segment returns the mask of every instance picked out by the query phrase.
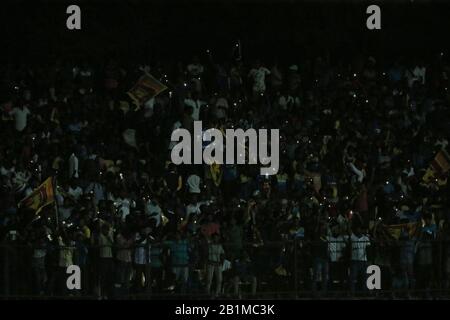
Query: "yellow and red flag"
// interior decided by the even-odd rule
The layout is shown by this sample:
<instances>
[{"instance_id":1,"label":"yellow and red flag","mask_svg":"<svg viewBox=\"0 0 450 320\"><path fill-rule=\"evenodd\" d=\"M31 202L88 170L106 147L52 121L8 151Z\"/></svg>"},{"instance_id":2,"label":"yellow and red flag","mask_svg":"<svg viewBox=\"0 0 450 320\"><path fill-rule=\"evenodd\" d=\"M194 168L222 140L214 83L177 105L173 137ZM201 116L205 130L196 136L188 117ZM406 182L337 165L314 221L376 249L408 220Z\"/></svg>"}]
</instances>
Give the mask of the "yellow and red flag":
<instances>
[{"instance_id":1,"label":"yellow and red flag","mask_svg":"<svg viewBox=\"0 0 450 320\"><path fill-rule=\"evenodd\" d=\"M425 174L422 179L425 183L429 183L432 179L435 179L441 177L447 172L450 170L450 157L448 153L444 150L442 150L437 153L435 157L431 162Z\"/></svg>"},{"instance_id":2,"label":"yellow and red flag","mask_svg":"<svg viewBox=\"0 0 450 320\"><path fill-rule=\"evenodd\" d=\"M438 174L446 173L450 168L450 157L446 151L444 150L440 150L432 161L430 165Z\"/></svg>"},{"instance_id":3,"label":"yellow and red flag","mask_svg":"<svg viewBox=\"0 0 450 320\"><path fill-rule=\"evenodd\" d=\"M27 208L35 210L37 214L46 206L54 202L55 200L54 185L54 181L53 177L49 177L37 188L29 195L20 201L18 205L19 208Z\"/></svg>"},{"instance_id":4,"label":"yellow and red flag","mask_svg":"<svg viewBox=\"0 0 450 320\"><path fill-rule=\"evenodd\" d=\"M386 227L391 236L397 240L400 238L402 230L406 230L407 231L409 236L412 237L416 234L419 224L418 222L412 222L408 223L392 225L387 225Z\"/></svg>"},{"instance_id":5,"label":"yellow and red flag","mask_svg":"<svg viewBox=\"0 0 450 320\"><path fill-rule=\"evenodd\" d=\"M139 107L150 99L156 96L163 91L167 89L167 87L151 75L146 73L139 78L139 79L135 84L127 93L137 106Z\"/></svg>"}]
</instances>

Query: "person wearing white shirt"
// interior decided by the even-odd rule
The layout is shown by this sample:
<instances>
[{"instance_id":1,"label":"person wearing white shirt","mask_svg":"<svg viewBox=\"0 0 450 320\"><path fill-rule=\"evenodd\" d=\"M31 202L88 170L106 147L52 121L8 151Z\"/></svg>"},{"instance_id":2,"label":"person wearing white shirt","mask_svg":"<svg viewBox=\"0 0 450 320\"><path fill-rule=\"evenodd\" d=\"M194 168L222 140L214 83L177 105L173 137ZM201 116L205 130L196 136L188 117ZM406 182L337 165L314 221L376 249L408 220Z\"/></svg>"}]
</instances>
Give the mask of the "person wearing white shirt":
<instances>
[{"instance_id":1,"label":"person wearing white shirt","mask_svg":"<svg viewBox=\"0 0 450 320\"><path fill-rule=\"evenodd\" d=\"M62 194L57 194L56 197L57 202L59 206L58 213L59 211L59 216L61 220L65 220L70 218L74 209L72 202L67 198L64 198Z\"/></svg>"},{"instance_id":2,"label":"person wearing white shirt","mask_svg":"<svg viewBox=\"0 0 450 320\"><path fill-rule=\"evenodd\" d=\"M157 227L160 225L162 217L162 210L157 201L148 200L145 205L145 214L155 220L156 224L156 228Z\"/></svg>"},{"instance_id":3,"label":"person wearing white shirt","mask_svg":"<svg viewBox=\"0 0 450 320\"><path fill-rule=\"evenodd\" d=\"M348 237L348 236L343 235L339 235L335 233L335 234L328 236L330 261L333 262L337 262L341 261L344 257L344 251L347 245Z\"/></svg>"},{"instance_id":4,"label":"person wearing white shirt","mask_svg":"<svg viewBox=\"0 0 450 320\"><path fill-rule=\"evenodd\" d=\"M118 211L118 215L120 218L122 222L124 222L126 221L126 217L130 214L130 201L127 199L125 199L123 200L127 202L123 202L123 204Z\"/></svg>"},{"instance_id":5,"label":"person wearing white shirt","mask_svg":"<svg viewBox=\"0 0 450 320\"><path fill-rule=\"evenodd\" d=\"M135 247L134 260L136 271L135 277L135 281L136 287L147 292L151 292L151 245L150 240L151 238L145 229L136 234L135 241Z\"/></svg>"},{"instance_id":6,"label":"person wearing white shirt","mask_svg":"<svg viewBox=\"0 0 450 320\"><path fill-rule=\"evenodd\" d=\"M261 94L265 92L266 88L265 79L266 79L266 75L270 75L270 70L258 64L256 67L250 70L249 75L250 78L253 79L253 92L256 94Z\"/></svg>"},{"instance_id":7,"label":"person wearing white shirt","mask_svg":"<svg viewBox=\"0 0 450 320\"><path fill-rule=\"evenodd\" d=\"M15 125L15 129L20 132L21 132L26 128L27 124L28 117L31 113L29 109L25 106L23 106L20 108L16 107L12 109L9 113L10 115L14 117Z\"/></svg>"},{"instance_id":8,"label":"person wearing white shirt","mask_svg":"<svg viewBox=\"0 0 450 320\"><path fill-rule=\"evenodd\" d=\"M116 206L117 212L122 222L125 222L126 218L130 213L130 209L132 206L132 200L128 198L123 194L119 197L115 198L113 194L109 194L107 199L113 201L115 208Z\"/></svg>"},{"instance_id":9,"label":"person wearing white shirt","mask_svg":"<svg viewBox=\"0 0 450 320\"><path fill-rule=\"evenodd\" d=\"M75 154L73 152L69 158L69 178L78 178L79 176L78 170L79 162L78 158Z\"/></svg>"},{"instance_id":10,"label":"person wearing white shirt","mask_svg":"<svg viewBox=\"0 0 450 320\"><path fill-rule=\"evenodd\" d=\"M188 98L184 100L184 104L187 106L188 106L192 107L193 111L192 116L193 120L196 121L200 120L200 114L201 108L207 104L203 101L202 101L193 95L191 98Z\"/></svg>"},{"instance_id":11,"label":"person wearing white shirt","mask_svg":"<svg viewBox=\"0 0 450 320\"><path fill-rule=\"evenodd\" d=\"M363 291L366 289L366 279L367 275L366 271L367 265L367 249L370 245L370 240L368 236L362 233L361 227L357 227L354 233L353 232L350 238L351 252L350 286L351 291L353 294L358 283Z\"/></svg>"},{"instance_id":12,"label":"person wearing white shirt","mask_svg":"<svg viewBox=\"0 0 450 320\"><path fill-rule=\"evenodd\" d=\"M343 285L345 281L346 277L346 270L344 262L345 255L345 251L349 237L347 235L343 235L339 234L338 227L336 227L332 230L332 234L327 237L328 243L328 247L330 262L330 271L331 285L333 288L335 283L339 283L339 289L344 289Z\"/></svg>"},{"instance_id":13,"label":"person wearing white shirt","mask_svg":"<svg viewBox=\"0 0 450 320\"><path fill-rule=\"evenodd\" d=\"M76 201L78 201L81 196L82 196L83 192L82 188L74 183L73 182L71 186L69 186L68 191L67 193Z\"/></svg>"},{"instance_id":14,"label":"person wearing white shirt","mask_svg":"<svg viewBox=\"0 0 450 320\"><path fill-rule=\"evenodd\" d=\"M205 205L207 206L211 204L212 203L211 200L207 200L199 201L197 200L197 196L193 196L186 208L186 218L184 219L189 220L190 215L201 215L201 207Z\"/></svg>"},{"instance_id":15,"label":"person wearing white shirt","mask_svg":"<svg viewBox=\"0 0 450 320\"><path fill-rule=\"evenodd\" d=\"M186 182L188 188L188 192L192 194L198 194L201 192L200 187L201 179L198 175L194 174L191 174L188 178Z\"/></svg>"},{"instance_id":16,"label":"person wearing white shirt","mask_svg":"<svg viewBox=\"0 0 450 320\"><path fill-rule=\"evenodd\" d=\"M352 234L351 238L352 252L352 261L368 262L367 261L367 247L370 246L370 239L365 235L361 235L363 234L357 232Z\"/></svg>"},{"instance_id":17,"label":"person wearing white shirt","mask_svg":"<svg viewBox=\"0 0 450 320\"><path fill-rule=\"evenodd\" d=\"M105 190L104 186L100 183L96 181L93 181L87 186L84 192L86 194L92 193L93 198L94 196L94 201L97 206L98 204L98 202L102 200L105 200Z\"/></svg>"},{"instance_id":18,"label":"person wearing white shirt","mask_svg":"<svg viewBox=\"0 0 450 320\"><path fill-rule=\"evenodd\" d=\"M198 216L201 214L200 203L196 202L192 202L186 206L186 221L189 221L189 217L192 215L196 215Z\"/></svg>"},{"instance_id":19,"label":"person wearing white shirt","mask_svg":"<svg viewBox=\"0 0 450 320\"><path fill-rule=\"evenodd\" d=\"M361 169L361 170L357 168L354 164L350 162L349 164L348 164L353 173L356 175L357 179L357 181L361 183L364 179L366 175L364 168Z\"/></svg>"},{"instance_id":20,"label":"person wearing white shirt","mask_svg":"<svg viewBox=\"0 0 450 320\"><path fill-rule=\"evenodd\" d=\"M70 186L66 189L68 194L60 194L56 196L58 200L59 206L59 212L62 220L69 218L77 202L83 194L83 189L76 185L75 181L72 179Z\"/></svg>"}]
</instances>

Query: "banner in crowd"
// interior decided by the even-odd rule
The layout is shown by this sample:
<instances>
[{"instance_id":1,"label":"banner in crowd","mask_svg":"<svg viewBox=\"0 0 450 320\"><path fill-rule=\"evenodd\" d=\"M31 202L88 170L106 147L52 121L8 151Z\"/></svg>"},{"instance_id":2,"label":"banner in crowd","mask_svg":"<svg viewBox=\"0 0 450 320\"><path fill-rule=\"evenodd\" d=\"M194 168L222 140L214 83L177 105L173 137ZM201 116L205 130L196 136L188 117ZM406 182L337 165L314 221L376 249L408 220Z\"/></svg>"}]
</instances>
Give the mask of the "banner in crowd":
<instances>
[{"instance_id":1,"label":"banner in crowd","mask_svg":"<svg viewBox=\"0 0 450 320\"><path fill-rule=\"evenodd\" d=\"M401 234L402 230L406 229L410 237L414 236L419 226L419 222L411 222L413 223L408 223L391 225L387 225L386 227L388 231L391 235L393 237L397 240L399 239Z\"/></svg>"},{"instance_id":2,"label":"banner in crowd","mask_svg":"<svg viewBox=\"0 0 450 320\"><path fill-rule=\"evenodd\" d=\"M210 171L211 177L216 187L218 187L221 183L223 173L223 169L221 165L214 162L210 166Z\"/></svg>"},{"instance_id":3,"label":"banner in crowd","mask_svg":"<svg viewBox=\"0 0 450 320\"><path fill-rule=\"evenodd\" d=\"M29 195L20 201L18 205L19 208L27 208L35 210L37 215L45 206L47 206L55 201L54 186L54 182L53 177L49 177L37 188Z\"/></svg>"},{"instance_id":4,"label":"banner in crowd","mask_svg":"<svg viewBox=\"0 0 450 320\"><path fill-rule=\"evenodd\" d=\"M139 107L150 99L156 96L162 92L167 89L167 87L148 73L144 73L135 84L127 93L137 106Z\"/></svg>"}]
</instances>

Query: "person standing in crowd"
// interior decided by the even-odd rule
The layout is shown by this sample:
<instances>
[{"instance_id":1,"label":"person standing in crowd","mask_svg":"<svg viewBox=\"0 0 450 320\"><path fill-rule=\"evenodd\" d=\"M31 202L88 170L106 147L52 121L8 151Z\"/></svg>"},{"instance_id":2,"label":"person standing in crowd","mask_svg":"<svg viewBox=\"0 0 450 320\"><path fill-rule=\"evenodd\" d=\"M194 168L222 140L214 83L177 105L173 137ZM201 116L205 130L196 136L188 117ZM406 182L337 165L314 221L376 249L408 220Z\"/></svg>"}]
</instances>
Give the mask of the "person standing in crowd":
<instances>
[{"instance_id":1,"label":"person standing in crowd","mask_svg":"<svg viewBox=\"0 0 450 320\"><path fill-rule=\"evenodd\" d=\"M147 294L151 293L152 287L151 264L151 251L152 246L151 244L152 238L150 234L150 230L143 228L140 232L136 234L135 241L134 245L135 245L134 261L135 271L135 287L137 292L139 293L143 292Z\"/></svg>"},{"instance_id":2,"label":"person standing in crowd","mask_svg":"<svg viewBox=\"0 0 450 320\"><path fill-rule=\"evenodd\" d=\"M401 288L406 290L409 296L411 295L411 291L415 290L416 284L415 272L414 268L414 264L416 252L416 239L415 234L411 234L407 228L403 228L399 239L400 253L399 252L400 277L403 281L402 280L403 285Z\"/></svg>"},{"instance_id":3,"label":"person standing in crowd","mask_svg":"<svg viewBox=\"0 0 450 320\"><path fill-rule=\"evenodd\" d=\"M312 243L313 265L313 276L312 289L315 294L318 290L317 286L320 282L320 291L326 294L328 289L329 271L329 243L327 237L327 229L326 225L320 226L318 232L314 235Z\"/></svg>"},{"instance_id":4,"label":"person standing in crowd","mask_svg":"<svg viewBox=\"0 0 450 320\"><path fill-rule=\"evenodd\" d=\"M211 289L213 278L214 276L215 282L215 290L212 297L217 297L221 293L222 287L222 265L225 255L224 250L220 242L220 235L216 233L212 235L208 245L208 259L206 271L207 275L206 284L206 292L209 296L211 293Z\"/></svg>"},{"instance_id":5,"label":"person standing in crowd","mask_svg":"<svg viewBox=\"0 0 450 320\"><path fill-rule=\"evenodd\" d=\"M113 231L110 225L105 223L100 226L101 233L100 231L98 243L99 249L99 255L100 259L99 261L100 283L100 291L101 297L106 298L111 297L112 293L113 283L114 263L113 256L113 247L115 243L113 236Z\"/></svg>"},{"instance_id":6,"label":"person standing in crowd","mask_svg":"<svg viewBox=\"0 0 450 320\"><path fill-rule=\"evenodd\" d=\"M165 258L163 248L161 242L155 239L154 243L151 247L151 258L150 256L151 264L151 269L150 273L152 278L155 285L155 290L152 290L153 293L160 294L162 293L163 286L163 282L165 278L165 269L164 271Z\"/></svg>"},{"instance_id":7,"label":"person standing in crowd","mask_svg":"<svg viewBox=\"0 0 450 320\"><path fill-rule=\"evenodd\" d=\"M27 127L28 122L29 120L28 119L31 114L31 113L27 106L24 102L20 107L14 107L9 113L10 116L13 116L15 124L15 128L18 133L23 132Z\"/></svg>"},{"instance_id":8,"label":"person standing in crowd","mask_svg":"<svg viewBox=\"0 0 450 320\"><path fill-rule=\"evenodd\" d=\"M7 245L0 256L2 271L0 290L6 294L61 295L61 272L70 261L81 266L83 282L81 295L109 298L114 296L112 288L116 281L127 287L131 262L137 274L132 281L138 289L148 291L154 278L158 293L171 292L174 276L176 292L194 295L207 288L212 297L220 293L220 243L206 241L216 233L223 237L223 247L230 261L241 260L244 250L251 258L252 272L239 271L240 282L251 274L258 277L258 286L287 290L294 296L310 289L324 297L328 278L342 292L364 288L368 260L381 266L384 272L393 272L395 280L382 275L382 288L408 288L412 297L420 290L442 289L445 278L441 263L446 259L442 226L448 225L448 171L431 169L447 161L449 117L448 77L449 63L445 56L429 57L426 63L363 57L348 64L337 56L313 56L306 52L300 63L294 63L281 56L270 73L260 61L253 65L242 59L206 64L200 55L190 63L152 59L129 64L111 58L105 63L58 59L48 63L24 64L25 68L7 63L0 66L0 107L2 116L0 130L0 243ZM280 129L280 170L274 176L260 176L259 166L230 164L174 165L171 161L171 131L181 127L193 132L193 121L203 120L203 129ZM122 93L131 88L145 70L169 88L136 108ZM56 207L49 205L39 212L23 213L18 204L50 176L55 177ZM412 225L424 225L419 233L410 232ZM380 236L381 229L390 232L389 241ZM67 249L75 238L74 252ZM252 56L248 59L259 61L264 57ZM351 239L345 234L353 226ZM371 238L362 233L363 226Z\"/></svg>"},{"instance_id":9,"label":"person standing in crowd","mask_svg":"<svg viewBox=\"0 0 450 320\"><path fill-rule=\"evenodd\" d=\"M34 293L40 295L44 294L45 285L47 281L47 277L45 265L45 261L47 252L47 245L45 235L45 231L43 230L37 230L40 231L44 231L36 234L36 241L34 245L33 252L32 262L34 285Z\"/></svg>"},{"instance_id":10,"label":"person standing in crowd","mask_svg":"<svg viewBox=\"0 0 450 320\"><path fill-rule=\"evenodd\" d=\"M81 289L80 294L85 295L89 292L90 286L89 280L91 279L88 269L88 263L89 247L87 243L88 238L86 238L86 234L81 231L77 231L74 235L75 239L75 248L73 260L75 265L79 266L81 274Z\"/></svg>"},{"instance_id":11,"label":"person standing in crowd","mask_svg":"<svg viewBox=\"0 0 450 320\"><path fill-rule=\"evenodd\" d=\"M117 262L116 266L116 279L115 283L119 284L123 294L127 294L130 286L130 281L132 266L131 267L132 259L132 247L134 244L134 240L133 240L129 231L124 229L118 233L116 237L116 258Z\"/></svg>"},{"instance_id":12,"label":"person standing in crowd","mask_svg":"<svg viewBox=\"0 0 450 320\"><path fill-rule=\"evenodd\" d=\"M185 236L181 231L177 231L175 236L175 240L167 241L166 244L170 251L170 262L172 271L175 275L175 279L178 291L182 293L186 293L189 276L189 245L188 241Z\"/></svg>"},{"instance_id":13,"label":"person standing in crowd","mask_svg":"<svg viewBox=\"0 0 450 320\"><path fill-rule=\"evenodd\" d=\"M430 293L431 285L433 277L433 244L434 236L431 230L424 229L421 233L418 240L417 245L417 286L424 298L431 298Z\"/></svg>"},{"instance_id":14,"label":"person standing in crowd","mask_svg":"<svg viewBox=\"0 0 450 320\"><path fill-rule=\"evenodd\" d=\"M65 229L64 225L61 225L61 232L58 237L59 253L59 270L58 274L59 274L58 281L61 295L66 295L68 292L66 281L66 272L68 267L73 265L74 242L71 238L69 233Z\"/></svg>"},{"instance_id":15,"label":"person standing in crowd","mask_svg":"<svg viewBox=\"0 0 450 320\"><path fill-rule=\"evenodd\" d=\"M269 71L266 67L262 66L261 62L259 60L255 62L254 68L251 69L248 75L248 77L252 79L253 83L253 88L252 86L253 93L253 97L255 100L258 96L263 95L266 90L266 76L270 74L270 69Z\"/></svg>"},{"instance_id":16,"label":"person standing in crowd","mask_svg":"<svg viewBox=\"0 0 450 320\"><path fill-rule=\"evenodd\" d=\"M351 254L350 277L350 289L352 294L355 294L357 287L360 291L364 291L366 288L366 281L367 273L366 273L368 257L367 256L367 249L371 244L369 237L363 233L363 230L361 226L357 226L352 234L350 238Z\"/></svg>"},{"instance_id":17,"label":"person standing in crowd","mask_svg":"<svg viewBox=\"0 0 450 320\"><path fill-rule=\"evenodd\" d=\"M334 225L331 230L331 235L327 237L328 243L328 248L330 264L330 284L332 289L344 290L347 279L348 261L346 261L348 257L345 256L347 249L349 237L342 232L339 225ZM335 285L336 282L339 285Z\"/></svg>"}]
</instances>

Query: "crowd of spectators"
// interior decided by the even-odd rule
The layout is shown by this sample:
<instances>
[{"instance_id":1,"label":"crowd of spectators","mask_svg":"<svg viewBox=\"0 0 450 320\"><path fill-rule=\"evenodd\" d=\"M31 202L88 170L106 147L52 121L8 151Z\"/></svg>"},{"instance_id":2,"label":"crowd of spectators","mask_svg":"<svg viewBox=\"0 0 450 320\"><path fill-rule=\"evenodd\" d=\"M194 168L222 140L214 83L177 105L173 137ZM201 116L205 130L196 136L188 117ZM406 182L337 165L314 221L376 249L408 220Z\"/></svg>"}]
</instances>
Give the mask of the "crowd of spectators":
<instances>
[{"instance_id":1,"label":"crowd of spectators","mask_svg":"<svg viewBox=\"0 0 450 320\"><path fill-rule=\"evenodd\" d=\"M450 286L449 203L448 173L424 182L427 168L438 151L447 148L449 132L449 62L444 52L420 60L400 59L379 64L376 57L358 57L340 60L328 54L301 61L262 61L246 57L215 62L213 51L206 51L188 61L136 62L107 59L103 62L57 60L47 64L4 64L0 66L1 103L0 150L0 293L4 296L27 295L55 296L80 295L104 298L166 294L207 295L213 297L307 292L308 297L330 294L337 289L355 295L366 289L366 268L370 263L380 266L382 273L382 289L428 297L437 289L446 290ZM280 129L280 168L276 175L260 176L259 165L175 165L170 161L171 133L176 128L192 129L195 120L201 120L204 128L257 128ZM56 177L56 205L45 206L38 214L16 205L49 176ZM149 72L169 88L138 107L125 94L143 72ZM69 291L66 286L67 267L74 264L80 266L82 278L81 290ZM392 236L389 225L404 224L399 237Z\"/></svg>"}]
</instances>

